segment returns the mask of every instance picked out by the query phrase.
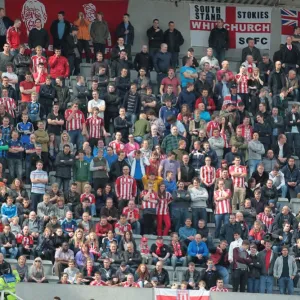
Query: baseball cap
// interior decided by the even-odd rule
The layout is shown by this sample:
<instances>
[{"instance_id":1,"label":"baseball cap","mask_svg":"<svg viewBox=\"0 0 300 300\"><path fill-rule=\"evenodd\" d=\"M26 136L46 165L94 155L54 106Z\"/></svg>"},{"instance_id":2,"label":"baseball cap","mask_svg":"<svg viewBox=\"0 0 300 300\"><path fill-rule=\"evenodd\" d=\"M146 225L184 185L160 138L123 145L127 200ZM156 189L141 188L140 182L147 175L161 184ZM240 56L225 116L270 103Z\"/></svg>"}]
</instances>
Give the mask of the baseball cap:
<instances>
[{"instance_id":1,"label":"baseball cap","mask_svg":"<svg viewBox=\"0 0 300 300\"><path fill-rule=\"evenodd\" d=\"M123 266L121 267L126 266L127 266L126 262L122 261L124 262L121 262L120 266Z\"/></svg>"},{"instance_id":2,"label":"baseball cap","mask_svg":"<svg viewBox=\"0 0 300 300\"><path fill-rule=\"evenodd\" d=\"M236 84L232 84L230 88L237 88L237 85Z\"/></svg>"}]
</instances>

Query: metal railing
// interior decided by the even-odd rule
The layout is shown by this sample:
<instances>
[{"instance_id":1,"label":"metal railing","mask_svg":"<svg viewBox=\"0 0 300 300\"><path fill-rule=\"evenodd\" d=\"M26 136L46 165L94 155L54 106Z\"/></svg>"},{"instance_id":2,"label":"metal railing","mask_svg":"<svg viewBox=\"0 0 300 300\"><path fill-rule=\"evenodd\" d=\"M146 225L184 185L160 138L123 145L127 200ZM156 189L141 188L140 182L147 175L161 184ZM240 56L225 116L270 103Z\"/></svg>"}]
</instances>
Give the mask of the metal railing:
<instances>
[{"instance_id":1,"label":"metal railing","mask_svg":"<svg viewBox=\"0 0 300 300\"><path fill-rule=\"evenodd\" d=\"M2 289L1 294L0 300L5 300L5 294L8 294L14 297L19 300L23 300L23 299L19 297L15 294L8 290L3 290Z\"/></svg>"}]
</instances>

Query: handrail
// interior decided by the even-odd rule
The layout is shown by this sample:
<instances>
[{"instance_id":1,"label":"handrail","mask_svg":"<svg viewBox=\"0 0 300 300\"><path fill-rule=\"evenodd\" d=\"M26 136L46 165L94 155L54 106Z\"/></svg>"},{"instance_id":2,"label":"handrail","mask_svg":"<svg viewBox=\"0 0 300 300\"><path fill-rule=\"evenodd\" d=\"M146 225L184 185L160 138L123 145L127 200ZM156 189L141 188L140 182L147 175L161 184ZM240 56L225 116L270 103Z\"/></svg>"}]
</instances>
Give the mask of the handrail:
<instances>
[{"instance_id":1,"label":"handrail","mask_svg":"<svg viewBox=\"0 0 300 300\"><path fill-rule=\"evenodd\" d=\"M15 294L8 290L2 290L1 293L1 298L0 298L1 300L5 300L5 294L10 294L10 295L15 297L15 298L19 300L23 300L23 299L19 297Z\"/></svg>"}]
</instances>

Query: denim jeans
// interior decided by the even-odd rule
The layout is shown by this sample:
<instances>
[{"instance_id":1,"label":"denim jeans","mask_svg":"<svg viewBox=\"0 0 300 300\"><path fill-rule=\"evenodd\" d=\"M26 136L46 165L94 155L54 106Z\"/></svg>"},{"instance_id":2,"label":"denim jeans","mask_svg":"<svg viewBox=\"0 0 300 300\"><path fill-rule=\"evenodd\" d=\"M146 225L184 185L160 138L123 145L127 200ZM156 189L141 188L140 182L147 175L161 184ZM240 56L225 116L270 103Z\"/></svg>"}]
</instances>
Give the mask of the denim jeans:
<instances>
[{"instance_id":1,"label":"denim jeans","mask_svg":"<svg viewBox=\"0 0 300 300\"><path fill-rule=\"evenodd\" d=\"M249 166L249 173L250 177L251 177L253 173L256 169L258 164L261 163L261 160L250 159L248 162Z\"/></svg>"},{"instance_id":2,"label":"denim jeans","mask_svg":"<svg viewBox=\"0 0 300 300\"><path fill-rule=\"evenodd\" d=\"M170 258L169 258L164 261L163 262L164 266L169 266L170 264ZM155 257L152 257L152 264L155 265L156 265L156 264L159 260Z\"/></svg>"},{"instance_id":3,"label":"denim jeans","mask_svg":"<svg viewBox=\"0 0 300 300\"><path fill-rule=\"evenodd\" d=\"M184 208L176 208L172 207L171 214L172 220L171 220L174 226L174 231L177 232L179 231L179 228L184 226L185 222L185 220L189 217L188 210Z\"/></svg>"},{"instance_id":4,"label":"denim jeans","mask_svg":"<svg viewBox=\"0 0 300 300\"><path fill-rule=\"evenodd\" d=\"M37 207L38 203L42 202L43 200L43 194L41 194L31 193L31 209L36 212L37 212Z\"/></svg>"},{"instance_id":5,"label":"denim jeans","mask_svg":"<svg viewBox=\"0 0 300 300\"><path fill-rule=\"evenodd\" d=\"M225 49L219 49L213 48L213 53L214 57L218 59L220 66L223 60L224 62L225 56Z\"/></svg>"},{"instance_id":6,"label":"denim jeans","mask_svg":"<svg viewBox=\"0 0 300 300\"><path fill-rule=\"evenodd\" d=\"M137 119L137 118L136 114L132 113L126 113L126 117L129 121L130 119L130 121L132 125L132 129L134 125Z\"/></svg>"},{"instance_id":7,"label":"denim jeans","mask_svg":"<svg viewBox=\"0 0 300 300\"><path fill-rule=\"evenodd\" d=\"M192 224L194 228L196 228L198 224L198 221L201 219L205 220L206 223L207 221L207 215L206 208L192 208Z\"/></svg>"},{"instance_id":8,"label":"denim jeans","mask_svg":"<svg viewBox=\"0 0 300 300\"><path fill-rule=\"evenodd\" d=\"M172 256L171 259L171 264L174 269L175 269L177 265L179 265L184 267L188 266L187 265L186 257L181 257L179 258L175 256Z\"/></svg>"},{"instance_id":9,"label":"denim jeans","mask_svg":"<svg viewBox=\"0 0 300 300\"><path fill-rule=\"evenodd\" d=\"M294 133L288 132L290 133L286 133L287 141L287 143L292 153L295 153L299 158L300 154L300 134L298 133Z\"/></svg>"},{"instance_id":10,"label":"denim jeans","mask_svg":"<svg viewBox=\"0 0 300 300\"><path fill-rule=\"evenodd\" d=\"M18 253L18 248L16 247L9 248L1 247L1 252L4 256L4 259L8 253L10 254L10 258L13 259L15 259L17 257Z\"/></svg>"},{"instance_id":11,"label":"denim jeans","mask_svg":"<svg viewBox=\"0 0 300 300\"><path fill-rule=\"evenodd\" d=\"M288 189L287 185L283 185L280 190L281 190L282 196L282 198L286 198Z\"/></svg>"},{"instance_id":12,"label":"denim jeans","mask_svg":"<svg viewBox=\"0 0 300 300\"><path fill-rule=\"evenodd\" d=\"M248 278L247 285L247 292L250 293L258 293L259 291L260 279L252 278Z\"/></svg>"},{"instance_id":13,"label":"denim jeans","mask_svg":"<svg viewBox=\"0 0 300 300\"><path fill-rule=\"evenodd\" d=\"M259 292L265 294L263 293L272 294L273 292L273 276L267 276L261 275L260 278L260 285Z\"/></svg>"},{"instance_id":14,"label":"denim jeans","mask_svg":"<svg viewBox=\"0 0 300 300\"><path fill-rule=\"evenodd\" d=\"M56 177L56 182L58 185L60 190L61 190L65 193L69 190L70 180L69 178Z\"/></svg>"},{"instance_id":15,"label":"denim jeans","mask_svg":"<svg viewBox=\"0 0 300 300\"><path fill-rule=\"evenodd\" d=\"M216 267L216 269L221 277L222 277L224 284L228 284L229 282L229 273L227 268L223 266L218 265L214 266Z\"/></svg>"},{"instance_id":16,"label":"denim jeans","mask_svg":"<svg viewBox=\"0 0 300 300\"><path fill-rule=\"evenodd\" d=\"M22 172L23 174L22 165L22 161L21 159L17 159L11 158L9 159L8 160L8 166L10 177L14 179L17 178L22 179Z\"/></svg>"},{"instance_id":17,"label":"denim jeans","mask_svg":"<svg viewBox=\"0 0 300 300\"><path fill-rule=\"evenodd\" d=\"M74 146L76 144L77 149L76 149L77 151L81 149L82 149L83 141L83 137L81 131L82 130L72 130L68 131L68 133L70 137L71 142Z\"/></svg>"},{"instance_id":18,"label":"denim jeans","mask_svg":"<svg viewBox=\"0 0 300 300\"><path fill-rule=\"evenodd\" d=\"M131 223L133 234L137 234L139 235L141 230L141 226L139 221L135 221L134 223Z\"/></svg>"},{"instance_id":19,"label":"denim jeans","mask_svg":"<svg viewBox=\"0 0 300 300\"><path fill-rule=\"evenodd\" d=\"M90 205L91 210L91 214L92 216L96 216L96 206L94 203Z\"/></svg>"},{"instance_id":20,"label":"denim jeans","mask_svg":"<svg viewBox=\"0 0 300 300\"><path fill-rule=\"evenodd\" d=\"M289 277L283 277L279 278L278 282L280 294L285 294L292 295L294 291L294 289L293 280Z\"/></svg>"},{"instance_id":21,"label":"denim jeans","mask_svg":"<svg viewBox=\"0 0 300 300\"><path fill-rule=\"evenodd\" d=\"M216 225L215 232L215 238L219 238L220 234L220 230L222 225L222 221L224 225L229 223L229 214L215 214L215 221Z\"/></svg>"}]
</instances>

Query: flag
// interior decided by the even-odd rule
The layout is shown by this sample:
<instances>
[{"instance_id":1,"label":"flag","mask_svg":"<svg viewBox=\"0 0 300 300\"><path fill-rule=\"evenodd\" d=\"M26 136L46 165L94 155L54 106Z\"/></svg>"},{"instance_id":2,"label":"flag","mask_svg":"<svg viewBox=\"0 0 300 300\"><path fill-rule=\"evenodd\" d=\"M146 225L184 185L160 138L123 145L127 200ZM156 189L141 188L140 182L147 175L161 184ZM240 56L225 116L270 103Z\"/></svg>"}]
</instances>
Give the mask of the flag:
<instances>
[{"instance_id":1,"label":"flag","mask_svg":"<svg viewBox=\"0 0 300 300\"><path fill-rule=\"evenodd\" d=\"M284 43L286 42L286 37L293 34L294 30L294 29L296 26L300 26L300 11L294 10L285 9L281 9L281 20L282 28L281 32L282 32L281 42Z\"/></svg>"},{"instance_id":2,"label":"flag","mask_svg":"<svg viewBox=\"0 0 300 300\"><path fill-rule=\"evenodd\" d=\"M229 34L229 48L237 48L241 49L247 46L247 38L253 38L255 42L255 46L260 49L270 49L271 25L271 7L252 7L240 6L242 7L233 6L197 4L190 4L190 22L191 44L193 46L202 46L207 47L209 35L212 29L215 28L217 19L222 18L224 21L224 28L228 30Z\"/></svg>"},{"instance_id":3,"label":"flag","mask_svg":"<svg viewBox=\"0 0 300 300\"><path fill-rule=\"evenodd\" d=\"M204 291L200 290L187 290L167 289L154 289L155 296L155 300L209 300L210 296L210 292L205 290Z\"/></svg>"}]
</instances>

